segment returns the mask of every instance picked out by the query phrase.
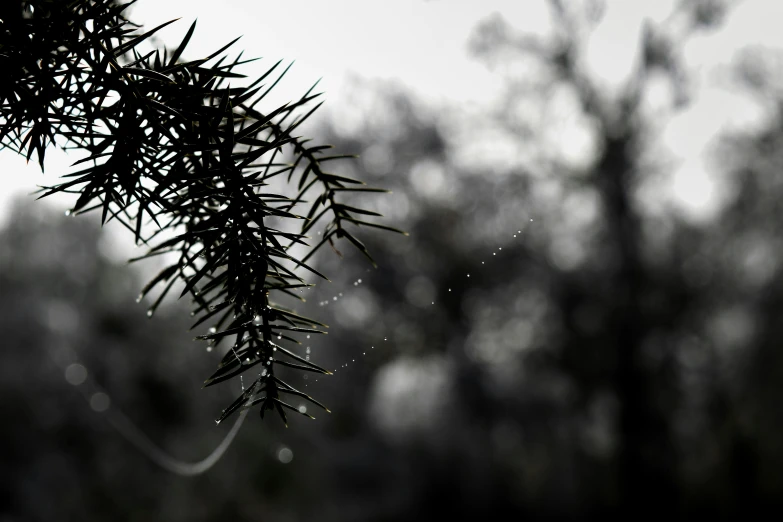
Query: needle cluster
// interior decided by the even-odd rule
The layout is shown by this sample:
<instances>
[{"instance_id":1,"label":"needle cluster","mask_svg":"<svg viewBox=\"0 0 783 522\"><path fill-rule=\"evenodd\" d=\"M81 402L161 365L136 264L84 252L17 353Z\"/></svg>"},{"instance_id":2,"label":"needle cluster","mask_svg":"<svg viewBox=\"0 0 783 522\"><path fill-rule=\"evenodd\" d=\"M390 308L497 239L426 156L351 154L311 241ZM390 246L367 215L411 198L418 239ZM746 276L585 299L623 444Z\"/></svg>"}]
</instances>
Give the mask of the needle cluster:
<instances>
[{"instance_id":1,"label":"needle cluster","mask_svg":"<svg viewBox=\"0 0 783 522\"><path fill-rule=\"evenodd\" d=\"M206 387L253 371L257 377L219 417L218 423L237 410L258 405L262 411L275 410L285 422L287 409L299 413L286 399L295 396L326 408L311 397L280 379L275 370L282 366L305 372L331 373L275 340L298 344L297 335L324 333L325 325L276 303L275 297L285 294L301 300L300 290L311 285L295 272L299 268L326 278L306 263L314 252L342 237L373 261L363 243L355 235L356 227L370 227L402 232L370 220L380 214L340 202L340 196L352 192L386 192L326 170L345 155L328 155L329 147L298 136L296 132L320 105L312 88L297 100L266 111L261 103L286 72L278 61L252 82L237 70L250 60L226 55L236 39L202 59L184 60L182 55L194 34L195 22L176 49L155 48L150 37L173 21L145 31L123 15L132 2L122 4L112 0L31 0L3 2L0 8L0 145L37 160L43 170L47 146L56 145L80 151L83 156L59 184L43 188L41 198L58 192L77 194L72 214L99 211L102 223L115 219L132 232L136 242L149 250L135 261L165 254L172 261L142 289L140 299L157 289L157 295L147 313L151 316L173 287L192 300L194 327L211 327L199 340L227 346L225 357L205 383ZM308 234L316 224L324 224L317 241L311 242Z\"/></svg>"}]
</instances>

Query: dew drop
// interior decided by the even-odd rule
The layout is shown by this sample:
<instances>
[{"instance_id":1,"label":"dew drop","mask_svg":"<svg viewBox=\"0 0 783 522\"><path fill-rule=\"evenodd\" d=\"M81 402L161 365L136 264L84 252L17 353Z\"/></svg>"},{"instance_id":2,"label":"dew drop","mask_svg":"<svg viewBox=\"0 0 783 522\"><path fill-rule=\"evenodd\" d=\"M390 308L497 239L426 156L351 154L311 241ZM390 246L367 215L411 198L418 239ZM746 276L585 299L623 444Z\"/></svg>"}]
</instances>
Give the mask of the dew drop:
<instances>
[{"instance_id":1,"label":"dew drop","mask_svg":"<svg viewBox=\"0 0 783 522\"><path fill-rule=\"evenodd\" d=\"M71 210L66 210L64 214L66 215L64 216L69 216L73 213L72 212Z\"/></svg>"},{"instance_id":2,"label":"dew drop","mask_svg":"<svg viewBox=\"0 0 783 522\"><path fill-rule=\"evenodd\" d=\"M307 347L306 348L306 353L309 354L311 353L311 350L309 346Z\"/></svg>"},{"instance_id":3,"label":"dew drop","mask_svg":"<svg viewBox=\"0 0 783 522\"><path fill-rule=\"evenodd\" d=\"M65 369L64 376L68 383L74 386L77 386L83 383L87 378L87 369L83 365L76 363L70 365Z\"/></svg>"},{"instance_id":4,"label":"dew drop","mask_svg":"<svg viewBox=\"0 0 783 522\"><path fill-rule=\"evenodd\" d=\"M211 352L213 349L213 347L211 346L207 346L206 349L207 352Z\"/></svg>"},{"instance_id":5,"label":"dew drop","mask_svg":"<svg viewBox=\"0 0 783 522\"><path fill-rule=\"evenodd\" d=\"M310 337L309 333L306 337L308 340Z\"/></svg>"},{"instance_id":6,"label":"dew drop","mask_svg":"<svg viewBox=\"0 0 783 522\"><path fill-rule=\"evenodd\" d=\"M217 331L215 327L210 327L209 329L209 333L212 334L216 333L216 331Z\"/></svg>"},{"instance_id":7,"label":"dew drop","mask_svg":"<svg viewBox=\"0 0 783 522\"><path fill-rule=\"evenodd\" d=\"M100 413L105 411L109 408L110 404L110 397L106 393L102 392L96 392L90 399L90 407L95 411Z\"/></svg>"},{"instance_id":8,"label":"dew drop","mask_svg":"<svg viewBox=\"0 0 783 522\"><path fill-rule=\"evenodd\" d=\"M146 314L148 317L152 317L153 313L153 311L154 310L151 309L147 310Z\"/></svg>"},{"instance_id":9,"label":"dew drop","mask_svg":"<svg viewBox=\"0 0 783 522\"><path fill-rule=\"evenodd\" d=\"M282 447L278 452L277 457L280 462L284 464L287 464L291 462L293 458L293 453L288 447Z\"/></svg>"},{"instance_id":10,"label":"dew drop","mask_svg":"<svg viewBox=\"0 0 783 522\"><path fill-rule=\"evenodd\" d=\"M333 301L337 301L338 297L336 295L334 298L333 296Z\"/></svg>"}]
</instances>

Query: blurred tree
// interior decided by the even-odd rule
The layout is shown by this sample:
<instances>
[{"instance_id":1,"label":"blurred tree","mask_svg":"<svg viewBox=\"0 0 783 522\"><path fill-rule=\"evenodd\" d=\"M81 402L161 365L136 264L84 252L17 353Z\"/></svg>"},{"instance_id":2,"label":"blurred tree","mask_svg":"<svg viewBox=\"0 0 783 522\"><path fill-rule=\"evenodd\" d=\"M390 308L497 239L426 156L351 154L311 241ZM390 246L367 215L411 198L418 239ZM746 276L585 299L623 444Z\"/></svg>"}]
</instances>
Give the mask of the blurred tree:
<instances>
[{"instance_id":1,"label":"blurred tree","mask_svg":"<svg viewBox=\"0 0 783 522\"><path fill-rule=\"evenodd\" d=\"M731 251L742 252L746 243L764 244L757 231L763 222L774 228L776 214L756 205L763 192L775 201L768 174L759 174L766 184L743 204L763 214L747 222L748 233L732 235L733 224L746 221L742 209L725 208L720 220L695 225L661 199L671 164L658 142L659 131L691 102L690 74L680 52L693 33L717 29L730 4L686 0L661 25L648 24L641 33L635 66L620 87L609 87L586 67L586 40L599 18L575 5L550 1L553 32L541 38L519 35L497 15L478 29L472 48L507 78L506 96L490 116L428 111L401 91L389 87L363 110L395 116L379 122L366 120L355 129L335 128L331 141L361 153L364 178L393 187L395 194L383 211L397 212L411 236L410 245L367 244L387 260L382 278L372 278L362 304L382 303L382 312L366 315L333 308L337 322L378 325L378 331L389 331L402 354L390 358L375 376L375 419L417 466L409 479L428 483L428 495L408 499L410 511L470 517L490 511L581 516L608 514L741 514L749 502L775 506L777 473L765 468L756 440L766 438L751 423L734 390L742 382L757 392L752 401L775 400L776 394L756 389L765 380L724 370L739 360L725 351L726 343L745 346L743 359L754 360L755 314L742 303L746 282L716 273L715 261L727 255L726 270L737 270ZM436 499L452 491L471 491L446 507ZM663 83L671 95L661 107L653 97ZM772 383L779 365L758 361ZM358 325L354 350L376 341L372 336L363 341ZM746 165L748 155L726 152L738 164ZM774 300L757 306L775 315ZM768 344L776 347L779 337L769 329ZM765 419L771 419L768 407L755 406ZM497 165L512 151L508 169Z\"/></svg>"}]
</instances>

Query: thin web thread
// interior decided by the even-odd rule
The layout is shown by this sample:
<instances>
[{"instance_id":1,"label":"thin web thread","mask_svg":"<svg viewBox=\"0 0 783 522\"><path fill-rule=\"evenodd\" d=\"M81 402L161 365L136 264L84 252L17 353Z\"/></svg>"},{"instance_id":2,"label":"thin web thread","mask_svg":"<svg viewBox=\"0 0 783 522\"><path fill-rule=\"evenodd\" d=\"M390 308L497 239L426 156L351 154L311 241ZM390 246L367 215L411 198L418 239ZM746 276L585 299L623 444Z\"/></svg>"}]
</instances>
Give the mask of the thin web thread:
<instances>
[{"instance_id":1,"label":"thin web thread","mask_svg":"<svg viewBox=\"0 0 783 522\"><path fill-rule=\"evenodd\" d=\"M158 446L134 423L119 410L110 407L104 413L109 424L124 438L155 464L172 473L183 476L197 476L207 471L217 463L230 446L249 412L249 408L243 408L234 425L221 442L210 455L200 461L192 463L179 460L173 457ZM82 383L76 386L82 396L89 404L92 399ZM66 366L60 362L49 352L50 359L64 372ZM232 351L241 366L241 361L233 346ZM517 230L518 235L527 234L527 226L524 230ZM93 383L93 387L99 392L105 393L100 387ZM355 287L362 282L360 278L354 283ZM324 302L328 304L328 300ZM244 391L244 383L242 387Z\"/></svg>"},{"instance_id":2,"label":"thin web thread","mask_svg":"<svg viewBox=\"0 0 783 522\"><path fill-rule=\"evenodd\" d=\"M215 449L212 453L202 460L194 463L184 462L173 457L152 442L142 430L137 427L134 423L118 410L108 409L106 418L113 428L153 462L165 470L181 476L196 476L206 472L218 462L230 446L248 414L249 410L243 410L231 429L220 444Z\"/></svg>"},{"instance_id":3,"label":"thin web thread","mask_svg":"<svg viewBox=\"0 0 783 522\"><path fill-rule=\"evenodd\" d=\"M167 471L182 476L196 476L204 473L213 467L227 451L247 416L249 409L244 409L236 420L232 428L226 435L221 443L205 458L196 462L187 462L175 458L155 444L138 426L119 410L110 405L102 414L110 425L125 439L155 464ZM84 382L75 386L89 405L92 395L85 389ZM59 362L49 353L51 359L63 372L67 366ZM95 393L105 393L98 384L92 383Z\"/></svg>"}]
</instances>

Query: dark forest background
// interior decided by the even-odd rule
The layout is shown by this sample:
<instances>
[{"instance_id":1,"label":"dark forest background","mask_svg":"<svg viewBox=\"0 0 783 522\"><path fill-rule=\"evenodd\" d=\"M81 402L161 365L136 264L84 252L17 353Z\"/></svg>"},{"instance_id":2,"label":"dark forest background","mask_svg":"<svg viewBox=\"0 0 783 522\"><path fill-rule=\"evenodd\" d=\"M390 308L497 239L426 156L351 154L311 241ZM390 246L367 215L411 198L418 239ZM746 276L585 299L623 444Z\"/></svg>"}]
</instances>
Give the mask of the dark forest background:
<instances>
[{"instance_id":1,"label":"dark forest background","mask_svg":"<svg viewBox=\"0 0 783 522\"><path fill-rule=\"evenodd\" d=\"M0 520L164 520L377 521L596 518L608 515L733 518L783 506L783 240L782 236L783 88L776 51L748 49L738 55L730 71L733 84L769 110L764 128L715 137L711 167L731 189L714 218L700 223L649 204L649 194L666 181L671 159L651 145L666 122L645 103L650 81L665 81L672 87L671 115L690 107L692 80L679 52L685 40L701 32L719 31L732 6L719 1L693 0L681 2L679 33L650 26L639 43L639 68L618 93L610 93L581 69L576 34L590 26L590 18L552 1L555 32L542 40L514 33L499 15L477 24L470 51L496 69L507 86L503 104L458 124L448 107L434 108L394 84L357 80L352 89L364 100L362 124L348 127L324 118L308 131L342 152L362 155L343 171L395 193L367 200L411 237L364 234L380 268L374 271L360 255L344 247L344 259L325 249L315 264L335 280L313 289L301 311L332 326L329 335L312 342L313 357L337 374L305 383L334 413L292 419L288 430L275 418L249 417L232 448L210 472L189 479L161 470L125 441L87 401L96 382L108 392L111 402L173 456L194 461L211 452L229 428L213 421L237 391L230 385L199 389L221 355L192 340L186 308L173 302L150 320L135 299L145 277L108 252L106 234L89 218L67 218L28 198L17 202L0 237L0 467ZM588 160L573 162L544 145L544 129L525 118L526 110L562 94L590 125L593 148ZM496 140L517 147L512 160L464 163L465 144ZM76 387L65 381L62 368L77 362L88 368L88 381ZM534 64L535 78L502 73L522 64Z\"/></svg>"}]
</instances>

